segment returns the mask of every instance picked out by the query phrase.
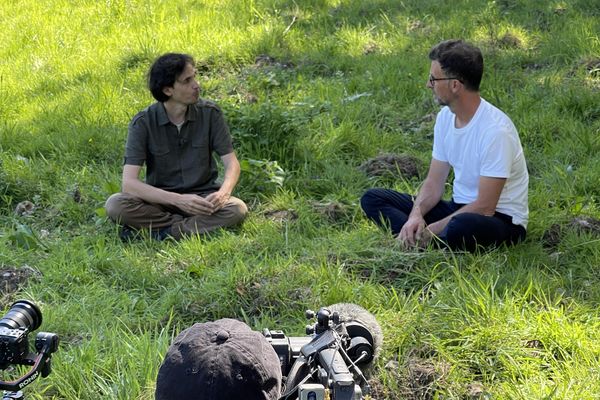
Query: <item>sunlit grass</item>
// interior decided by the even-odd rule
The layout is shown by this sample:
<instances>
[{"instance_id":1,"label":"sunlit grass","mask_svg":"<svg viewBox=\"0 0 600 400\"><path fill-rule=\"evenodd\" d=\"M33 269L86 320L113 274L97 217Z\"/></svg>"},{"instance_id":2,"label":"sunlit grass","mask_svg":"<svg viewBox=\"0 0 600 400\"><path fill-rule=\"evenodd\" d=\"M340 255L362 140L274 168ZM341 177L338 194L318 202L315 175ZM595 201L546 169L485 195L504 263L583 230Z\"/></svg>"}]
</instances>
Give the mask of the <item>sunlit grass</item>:
<instances>
[{"instance_id":1,"label":"sunlit grass","mask_svg":"<svg viewBox=\"0 0 600 400\"><path fill-rule=\"evenodd\" d=\"M54 357L52 374L26 388L27 399L152 399L157 370L171 338L193 322L225 317L240 318L256 329L281 328L291 335L303 335L303 310L339 302L358 302L376 315L386 334L377 376L380 399L424 398L464 399L476 392L484 398L595 399L600 391L599 233L579 232L568 224L574 216L600 217L599 110L600 23L597 4L588 1L554 2L469 1L461 4L415 0L323 0L157 1L125 0L65 2L20 0L1 3L0 99L0 268L29 268L35 272L16 293L2 292L4 310L17 298L30 298L41 306L44 316L43 330L59 334L63 343ZM519 129L531 176L529 236L525 244L472 255L433 250L407 253L362 217L357 201L367 187L386 186L405 191L417 191L419 179L368 178L357 166L381 152L408 153L428 165L436 106L425 86L429 65L426 53L435 42L452 37L464 37L482 47L487 64L481 94L509 114ZM168 51L188 52L198 60L204 96L220 103L229 122L241 160L254 160L252 174L244 174L236 192L250 205L251 213L243 228L175 243L140 242L124 245L117 238L118 229L103 217L103 201L119 188L123 149L130 118L153 101L145 86L145 74L154 57ZM21 226L30 228L41 245L25 248L17 235ZM12 212L23 199L36 203L33 215L18 217ZM555 223L563 226L558 241L550 246L544 236ZM286 175L283 186L276 185L274 162ZM414 378L425 371L430 371L421 390Z\"/></svg>"}]
</instances>

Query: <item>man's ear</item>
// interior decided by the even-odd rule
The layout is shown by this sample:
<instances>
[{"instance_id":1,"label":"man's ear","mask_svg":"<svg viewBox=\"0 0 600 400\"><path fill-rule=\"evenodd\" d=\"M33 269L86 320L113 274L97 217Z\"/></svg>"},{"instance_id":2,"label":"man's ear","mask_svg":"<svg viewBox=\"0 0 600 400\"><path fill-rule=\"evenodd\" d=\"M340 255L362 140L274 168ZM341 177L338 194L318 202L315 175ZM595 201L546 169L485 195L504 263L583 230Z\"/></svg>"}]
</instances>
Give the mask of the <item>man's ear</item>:
<instances>
[{"instance_id":1,"label":"man's ear","mask_svg":"<svg viewBox=\"0 0 600 400\"><path fill-rule=\"evenodd\" d=\"M464 84L457 80L453 80L452 83L452 91L456 93L457 92L462 88L464 88Z\"/></svg>"},{"instance_id":2,"label":"man's ear","mask_svg":"<svg viewBox=\"0 0 600 400\"><path fill-rule=\"evenodd\" d=\"M173 93L173 87L165 86L162 90L162 91L166 96L171 97Z\"/></svg>"}]
</instances>

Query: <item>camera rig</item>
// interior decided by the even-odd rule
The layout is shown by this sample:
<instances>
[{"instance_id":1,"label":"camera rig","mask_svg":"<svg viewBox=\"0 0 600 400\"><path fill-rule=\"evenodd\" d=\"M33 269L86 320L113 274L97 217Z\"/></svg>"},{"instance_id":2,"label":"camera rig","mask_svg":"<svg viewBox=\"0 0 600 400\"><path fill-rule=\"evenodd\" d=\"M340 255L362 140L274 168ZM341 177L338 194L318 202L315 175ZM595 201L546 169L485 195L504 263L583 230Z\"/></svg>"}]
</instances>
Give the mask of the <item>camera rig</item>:
<instances>
[{"instance_id":1,"label":"camera rig","mask_svg":"<svg viewBox=\"0 0 600 400\"><path fill-rule=\"evenodd\" d=\"M279 400L366 400L371 399L371 387L361 368L368 369L377 354L383 338L380 326L371 313L354 304L343 303L321 308L316 314L310 310L306 311L306 318L311 319L316 318L316 324L306 326L307 337L287 337L283 331L266 329L262 332L278 354L285 379L285 390Z\"/></svg>"},{"instance_id":2,"label":"camera rig","mask_svg":"<svg viewBox=\"0 0 600 400\"><path fill-rule=\"evenodd\" d=\"M51 373L51 356L58 348L59 340L57 335L53 333L40 332L36 335L35 344L36 353L29 353L29 347L28 334L38 328L42 322L42 314L38 307L33 303L26 300L19 300L13 304L8 312L0 321L0 370L4 370L10 365L24 365L32 367L25 374L15 380L9 381L0 380L0 390L4 390L3 400L24 398L21 390L40 376L45 377Z\"/></svg>"}]
</instances>

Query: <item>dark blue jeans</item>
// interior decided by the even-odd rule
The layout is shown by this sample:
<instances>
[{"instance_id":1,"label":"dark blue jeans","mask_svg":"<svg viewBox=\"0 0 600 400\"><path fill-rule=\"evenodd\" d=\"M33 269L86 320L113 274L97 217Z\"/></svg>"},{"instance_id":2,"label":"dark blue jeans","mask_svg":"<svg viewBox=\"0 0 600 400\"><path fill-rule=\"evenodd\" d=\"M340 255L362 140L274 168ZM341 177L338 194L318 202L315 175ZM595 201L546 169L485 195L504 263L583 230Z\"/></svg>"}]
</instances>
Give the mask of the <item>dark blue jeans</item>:
<instances>
[{"instance_id":1,"label":"dark blue jeans","mask_svg":"<svg viewBox=\"0 0 600 400\"><path fill-rule=\"evenodd\" d=\"M509 244L515 244L525 239L526 231L522 226L513 224L510 216L497 212L492 216L485 216L474 213L462 213L452 217L446 227L439 236L443 243L452 249L474 251L480 246L486 247L499 245L504 243ZM367 191L361 198L361 206L367 217L382 227L391 229L392 234L396 236L407 221L413 206L413 200L412 196L387 189L374 188ZM455 212L465 205L442 200L427 213L424 217L426 223L430 224L442 219Z\"/></svg>"}]
</instances>

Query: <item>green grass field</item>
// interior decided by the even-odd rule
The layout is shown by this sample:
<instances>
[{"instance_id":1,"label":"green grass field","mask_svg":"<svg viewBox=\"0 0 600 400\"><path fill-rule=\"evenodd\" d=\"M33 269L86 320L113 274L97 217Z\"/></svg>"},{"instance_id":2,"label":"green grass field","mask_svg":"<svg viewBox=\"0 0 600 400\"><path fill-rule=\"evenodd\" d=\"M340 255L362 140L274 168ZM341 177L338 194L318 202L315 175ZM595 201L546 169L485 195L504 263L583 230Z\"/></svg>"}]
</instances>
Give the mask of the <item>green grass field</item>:
<instances>
[{"instance_id":1,"label":"green grass field","mask_svg":"<svg viewBox=\"0 0 600 400\"><path fill-rule=\"evenodd\" d=\"M304 335L304 310L340 302L355 302L375 314L386 335L374 382L376 399L600 399L600 4L599 0L475 0L452 2L425 0L37 0L6 0L0 4L0 280L2 311L19 298L31 299L43 309L42 330L59 334L61 341L50 376L25 388L27 399L152 399L157 370L173 336L194 322L234 316L255 328L279 328L294 336ZM475 255L441 251L405 252L363 217L357 199L368 187L381 186L416 192L431 155L433 117L438 110L426 85L429 68L428 50L440 40L461 37L481 47L486 63L481 95L507 113L518 127L530 170L530 224L526 243ZM132 116L153 101L145 86L145 74L154 57L170 51L191 53L198 61L204 97L218 102L225 111L244 170L236 194L248 203L252 212L242 228L172 244L145 240L124 246L117 238L118 229L103 216L104 199L118 190L127 125ZM359 166L382 152L415 156L421 178L390 173L370 178ZM33 212L17 216L15 209L22 200L34 203ZM0 372L0 380L19 374L11 368Z\"/></svg>"}]
</instances>

